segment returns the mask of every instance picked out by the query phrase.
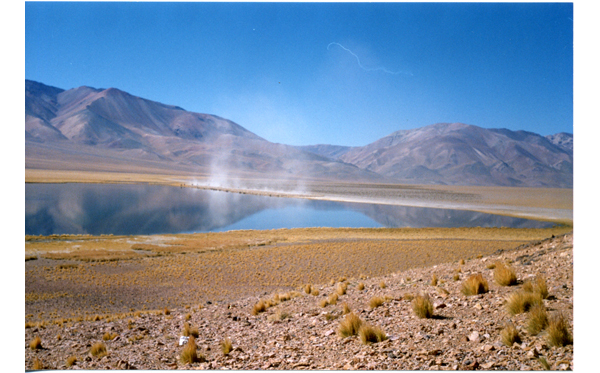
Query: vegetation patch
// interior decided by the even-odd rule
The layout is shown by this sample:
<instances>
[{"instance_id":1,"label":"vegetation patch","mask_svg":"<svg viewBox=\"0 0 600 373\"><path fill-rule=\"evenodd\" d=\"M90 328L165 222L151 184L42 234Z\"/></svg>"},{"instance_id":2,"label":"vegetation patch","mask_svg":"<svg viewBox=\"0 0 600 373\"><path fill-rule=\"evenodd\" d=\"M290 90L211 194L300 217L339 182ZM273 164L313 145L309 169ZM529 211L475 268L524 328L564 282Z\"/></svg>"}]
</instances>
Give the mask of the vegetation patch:
<instances>
[{"instance_id":1,"label":"vegetation patch","mask_svg":"<svg viewBox=\"0 0 600 373\"><path fill-rule=\"evenodd\" d=\"M480 274L472 275L465 280L462 285L461 291L464 295L469 296L485 293L489 291L488 281Z\"/></svg>"}]
</instances>

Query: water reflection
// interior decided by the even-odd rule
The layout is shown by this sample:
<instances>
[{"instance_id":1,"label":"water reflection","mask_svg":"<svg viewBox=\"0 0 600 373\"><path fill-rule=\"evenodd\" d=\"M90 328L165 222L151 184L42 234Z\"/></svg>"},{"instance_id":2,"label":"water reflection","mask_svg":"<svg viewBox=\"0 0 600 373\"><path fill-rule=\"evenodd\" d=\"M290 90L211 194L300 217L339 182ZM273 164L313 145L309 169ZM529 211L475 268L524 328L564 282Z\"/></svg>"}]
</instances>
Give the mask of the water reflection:
<instances>
[{"instance_id":1,"label":"water reflection","mask_svg":"<svg viewBox=\"0 0 600 373\"><path fill-rule=\"evenodd\" d=\"M114 234L119 235L198 232L238 229L266 229L322 226L337 227L443 227L474 226L543 227L551 224L529 220L463 211L380 205L356 204L277 198L183 188L148 185L62 184L26 184L25 225L26 234L43 235L66 233L73 234Z\"/></svg>"}]
</instances>

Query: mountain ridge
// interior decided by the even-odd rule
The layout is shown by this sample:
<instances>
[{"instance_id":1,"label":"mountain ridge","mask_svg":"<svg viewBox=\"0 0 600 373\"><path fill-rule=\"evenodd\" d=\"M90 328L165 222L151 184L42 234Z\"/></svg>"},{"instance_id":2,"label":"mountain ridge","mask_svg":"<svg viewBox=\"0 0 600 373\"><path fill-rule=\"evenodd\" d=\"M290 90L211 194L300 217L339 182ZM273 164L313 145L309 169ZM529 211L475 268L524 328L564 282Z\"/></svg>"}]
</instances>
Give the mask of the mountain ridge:
<instances>
[{"instance_id":1,"label":"mountain ridge","mask_svg":"<svg viewBox=\"0 0 600 373\"><path fill-rule=\"evenodd\" d=\"M178 106L168 105L138 97L116 88L100 89L84 86L66 90L26 79L25 109L26 166L37 167L58 157L65 163L76 154L106 154L108 160L134 164L139 161L158 162L162 168L184 169L190 172L259 175L283 178L310 178L330 180L357 180L429 184L520 186L573 188L573 135L566 133L544 136L528 131L512 131L504 128L488 129L464 123L438 123L414 129L396 131L365 146L353 147L326 144L303 146L294 146L272 143L237 124L219 116L186 111ZM89 167L99 167L96 161L90 161Z\"/></svg>"}]
</instances>

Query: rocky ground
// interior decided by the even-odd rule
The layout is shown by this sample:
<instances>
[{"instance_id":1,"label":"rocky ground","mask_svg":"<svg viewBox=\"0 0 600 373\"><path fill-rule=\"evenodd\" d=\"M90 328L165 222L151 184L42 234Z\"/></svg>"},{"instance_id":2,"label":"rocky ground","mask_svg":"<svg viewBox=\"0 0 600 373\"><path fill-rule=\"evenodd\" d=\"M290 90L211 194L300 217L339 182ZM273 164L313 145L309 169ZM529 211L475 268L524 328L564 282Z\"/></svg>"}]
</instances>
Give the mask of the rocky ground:
<instances>
[{"instance_id":1,"label":"rocky ground","mask_svg":"<svg viewBox=\"0 0 600 373\"><path fill-rule=\"evenodd\" d=\"M246 370L335 369L394 370L541 370L545 361L552 370L573 370L573 344L555 348L549 343L547 330L533 337L527 330L528 313L510 316L505 302L509 295L521 289L526 280L541 275L545 276L550 296L543 301L549 315L562 313L568 321L568 331L573 331L573 235L569 234L461 263L449 263L427 268L417 268L376 278L338 279L329 284L313 285L313 295L306 294L303 289L285 294L292 299L286 300L282 293L277 303L275 293L228 303L206 304L193 307L145 313L129 317L29 327L25 329L25 369L41 368L58 369L217 369L224 368ZM364 322L382 328L388 339L377 343L363 344L358 336L343 337L338 334L339 323L344 319L344 304ZM201 361L189 364L180 361L184 348L180 343L186 322L199 333L196 342ZM517 274L518 282L515 286L500 286L494 282L494 270L490 264L508 261ZM488 282L490 290L483 294L468 296L461 294L462 283L472 274L481 273ZM411 295L428 294L433 304L434 318L418 318L412 310ZM501 332L510 321L515 325L522 342L507 346L501 342ZM339 288L341 282L346 284L346 293L338 296L336 304L323 305ZM252 315L253 306L261 300L272 303L264 312ZM107 353L95 356L89 351L98 342L104 343ZM232 341L232 351L225 356L219 345L226 337ZM376 295L384 300L383 305L373 308L368 304ZM31 343L37 336L42 340L38 348L32 348ZM431 285L433 274L439 279L437 285Z\"/></svg>"}]
</instances>

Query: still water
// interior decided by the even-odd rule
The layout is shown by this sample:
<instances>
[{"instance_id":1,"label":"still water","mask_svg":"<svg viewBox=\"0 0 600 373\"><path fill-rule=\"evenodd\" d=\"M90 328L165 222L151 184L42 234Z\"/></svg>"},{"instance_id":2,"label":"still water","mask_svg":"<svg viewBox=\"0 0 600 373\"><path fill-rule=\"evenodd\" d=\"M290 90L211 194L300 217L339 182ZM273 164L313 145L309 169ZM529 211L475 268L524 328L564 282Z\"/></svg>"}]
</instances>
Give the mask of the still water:
<instances>
[{"instance_id":1,"label":"still water","mask_svg":"<svg viewBox=\"0 0 600 373\"><path fill-rule=\"evenodd\" d=\"M443 209L335 202L271 197L153 185L65 184L25 184L25 234L31 235L68 234L104 234L127 235L221 231L244 229L266 229L316 227L506 227L539 228L552 226L552 223L466 211Z\"/></svg>"}]
</instances>

